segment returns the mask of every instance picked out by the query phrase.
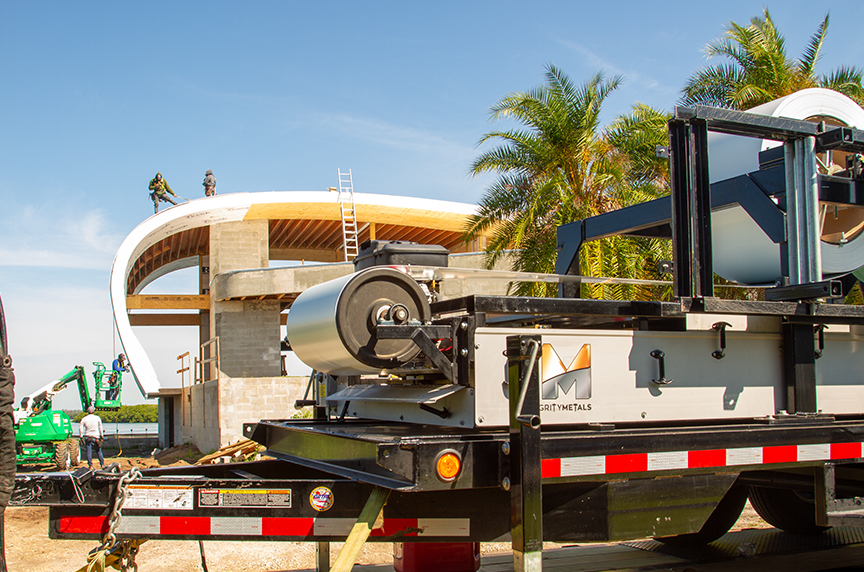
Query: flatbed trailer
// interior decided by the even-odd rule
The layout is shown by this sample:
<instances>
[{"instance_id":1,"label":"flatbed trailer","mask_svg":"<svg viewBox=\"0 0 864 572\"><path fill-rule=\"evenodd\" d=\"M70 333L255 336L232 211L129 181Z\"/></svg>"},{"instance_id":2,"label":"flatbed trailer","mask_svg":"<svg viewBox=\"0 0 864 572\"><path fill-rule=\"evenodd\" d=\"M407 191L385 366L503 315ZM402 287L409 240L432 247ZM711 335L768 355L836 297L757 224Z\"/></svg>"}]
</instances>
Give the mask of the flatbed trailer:
<instances>
[{"instance_id":1,"label":"flatbed trailer","mask_svg":"<svg viewBox=\"0 0 864 572\"><path fill-rule=\"evenodd\" d=\"M822 150L864 153L864 132L850 129L699 107L678 110L670 123L672 198L559 228L558 276L534 278L559 281L562 298L533 298L477 295L428 303L418 281L434 282L449 271L438 267L370 268L301 293L289 316L289 341L300 357L318 370L312 420L265 420L244 425L244 435L264 445L273 460L236 464L151 469L130 475L112 471L17 475L13 503L49 505L52 538L120 539L347 541L334 570L348 570L363 541L468 543L511 540L516 570L540 570L542 541L575 542L655 537L667 542L710 542L729 530L748 498L769 523L792 532L817 533L831 526L860 524L864 485L864 307L832 303L847 293L855 278L807 273L805 254L791 252L786 235L771 226L804 206L793 194L817 193L823 201L849 208L864 207L864 178L852 168L848 177L811 174L814 185L801 185L792 172ZM589 300L567 297L578 291L578 252L583 242L613 234L668 237L674 241L674 302ZM713 295L711 218L717 200L741 204L779 240L787 281L766 291L767 301L721 300ZM794 147L806 139L810 151L786 154L787 169L773 157L760 171L714 185L708 183L707 131L781 140Z\"/></svg>"}]
</instances>

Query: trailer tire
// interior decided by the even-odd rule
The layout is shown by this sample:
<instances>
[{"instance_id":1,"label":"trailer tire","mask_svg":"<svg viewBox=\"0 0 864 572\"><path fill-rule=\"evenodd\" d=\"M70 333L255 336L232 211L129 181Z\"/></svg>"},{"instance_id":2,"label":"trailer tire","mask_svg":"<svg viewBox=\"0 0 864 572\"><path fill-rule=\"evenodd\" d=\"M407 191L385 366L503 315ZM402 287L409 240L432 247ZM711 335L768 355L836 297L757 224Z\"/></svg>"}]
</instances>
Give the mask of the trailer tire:
<instances>
[{"instance_id":1,"label":"trailer tire","mask_svg":"<svg viewBox=\"0 0 864 572\"><path fill-rule=\"evenodd\" d=\"M773 526L786 532L802 534L818 534L830 528L815 524L815 503L812 494L792 490L761 487L751 487L749 494L750 502L754 509L761 518Z\"/></svg>"},{"instance_id":2,"label":"trailer tire","mask_svg":"<svg viewBox=\"0 0 864 572\"><path fill-rule=\"evenodd\" d=\"M731 529L740 516L748 498L748 488L744 486L733 486L718 503L714 510L698 532L666 537L658 537L654 539L667 544L677 546L697 546L707 544L719 538Z\"/></svg>"}]
</instances>

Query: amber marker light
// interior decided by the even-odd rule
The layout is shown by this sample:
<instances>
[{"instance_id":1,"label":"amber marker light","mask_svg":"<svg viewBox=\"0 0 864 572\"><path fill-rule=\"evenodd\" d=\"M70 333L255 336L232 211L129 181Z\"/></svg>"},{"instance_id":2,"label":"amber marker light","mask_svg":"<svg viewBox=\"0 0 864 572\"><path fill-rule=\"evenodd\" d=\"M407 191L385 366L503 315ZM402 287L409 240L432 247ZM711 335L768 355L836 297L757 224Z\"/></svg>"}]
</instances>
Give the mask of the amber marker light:
<instances>
[{"instance_id":1,"label":"amber marker light","mask_svg":"<svg viewBox=\"0 0 864 572\"><path fill-rule=\"evenodd\" d=\"M441 453L436 462L436 467L438 478L446 482L454 481L458 475L461 469L461 456L455 451L449 450Z\"/></svg>"}]
</instances>

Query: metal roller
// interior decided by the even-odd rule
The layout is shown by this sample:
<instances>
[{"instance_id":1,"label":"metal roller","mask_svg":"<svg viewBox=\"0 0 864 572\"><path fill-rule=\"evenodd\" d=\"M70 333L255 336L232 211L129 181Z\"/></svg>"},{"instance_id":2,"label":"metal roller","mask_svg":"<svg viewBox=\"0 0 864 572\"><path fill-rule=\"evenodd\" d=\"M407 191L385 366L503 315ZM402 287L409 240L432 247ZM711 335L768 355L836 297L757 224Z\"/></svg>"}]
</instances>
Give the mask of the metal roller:
<instances>
[{"instance_id":1,"label":"metal roller","mask_svg":"<svg viewBox=\"0 0 864 572\"><path fill-rule=\"evenodd\" d=\"M420 351L411 340L390 339L378 340L375 327L379 321L401 324L428 322L431 314L426 296L414 280L403 273L387 267L374 267L344 277L311 287L298 296L288 314L286 327L288 340L297 357L316 370L333 375L350 375L373 374L386 370L399 368L416 357Z\"/></svg>"}]
</instances>

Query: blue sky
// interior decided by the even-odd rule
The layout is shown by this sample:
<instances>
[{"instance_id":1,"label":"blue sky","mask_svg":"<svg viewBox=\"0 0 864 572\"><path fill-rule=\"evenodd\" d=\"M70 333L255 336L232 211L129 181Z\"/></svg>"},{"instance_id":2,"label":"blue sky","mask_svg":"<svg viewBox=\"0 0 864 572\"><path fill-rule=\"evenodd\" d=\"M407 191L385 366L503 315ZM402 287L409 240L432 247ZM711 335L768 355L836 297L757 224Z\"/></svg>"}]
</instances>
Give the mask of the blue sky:
<instances>
[{"instance_id":1,"label":"blue sky","mask_svg":"<svg viewBox=\"0 0 864 572\"><path fill-rule=\"evenodd\" d=\"M204 170L213 169L220 193L280 190L322 190L337 184L337 169L353 169L355 191L477 203L490 179L466 176L481 136L494 127L488 121L488 108L506 94L540 85L545 65L554 63L579 83L598 71L625 76L623 86L609 98L603 117L608 122L637 102L671 110L687 77L706 62L703 49L731 19L742 24L761 12L764 2L535 2L146 2L0 2L0 114L3 129L0 150L0 281L20 397L80 364L110 360L120 349L113 335L107 279L115 251L124 237L153 211L145 186L158 170L181 197L201 197ZM864 4L858 1L768 3L794 58L829 10L832 19L819 70L825 72L844 63L864 67ZM176 355L195 348L195 335L154 327L141 334L165 385L178 385ZM195 290L195 276L182 274L155 282L147 292L187 293ZM130 383L125 394L132 403L143 401ZM57 402L64 407L75 407L75 395L69 394Z\"/></svg>"}]
</instances>

